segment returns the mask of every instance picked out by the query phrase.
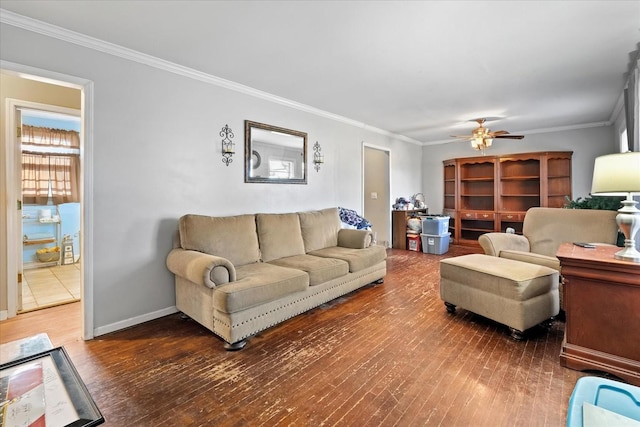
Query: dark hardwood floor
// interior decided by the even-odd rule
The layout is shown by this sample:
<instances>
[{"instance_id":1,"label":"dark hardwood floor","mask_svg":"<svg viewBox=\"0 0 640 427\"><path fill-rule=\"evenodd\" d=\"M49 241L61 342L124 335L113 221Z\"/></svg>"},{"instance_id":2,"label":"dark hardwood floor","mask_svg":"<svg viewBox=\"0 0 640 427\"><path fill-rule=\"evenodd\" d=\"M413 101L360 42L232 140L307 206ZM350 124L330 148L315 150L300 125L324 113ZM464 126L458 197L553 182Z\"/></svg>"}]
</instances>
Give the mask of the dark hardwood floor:
<instances>
[{"instance_id":1,"label":"dark hardwood floor","mask_svg":"<svg viewBox=\"0 0 640 427\"><path fill-rule=\"evenodd\" d=\"M470 253L471 249L452 245L448 253L441 256L398 250L388 250L388 274L383 285L367 287L297 317L253 337L242 352L225 352L219 339L193 321L182 319L179 313L85 342L79 338L80 303L29 313L0 322L0 343L47 331L55 347L64 346L110 426L241 426L250 425L327 426L336 425L359 426L565 426L569 397L578 378L588 374L560 367L559 360L564 324L557 321L550 330L534 329L526 342L512 341L506 327L460 309L454 316L447 313L439 295L439 259Z\"/></svg>"}]
</instances>

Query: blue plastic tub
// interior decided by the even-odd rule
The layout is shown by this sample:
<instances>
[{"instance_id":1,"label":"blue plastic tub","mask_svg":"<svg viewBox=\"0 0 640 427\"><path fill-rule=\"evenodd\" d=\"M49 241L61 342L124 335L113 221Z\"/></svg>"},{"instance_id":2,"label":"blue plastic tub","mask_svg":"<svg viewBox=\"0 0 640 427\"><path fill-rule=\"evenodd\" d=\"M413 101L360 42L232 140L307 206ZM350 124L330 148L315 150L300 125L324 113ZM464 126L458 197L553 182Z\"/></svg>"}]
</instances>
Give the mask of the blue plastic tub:
<instances>
[{"instance_id":1,"label":"blue plastic tub","mask_svg":"<svg viewBox=\"0 0 640 427\"><path fill-rule=\"evenodd\" d=\"M422 234L433 235L442 235L448 232L449 222L450 216L422 216Z\"/></svg>"},{"instance_id":2,"label":"blue plastic tub","mask_svg":"<svg viewBox=\"0 0 640 427\"><path fill-rule=\"evenodd\" d=\"M640 421L640 387L629 385L625 383L597 377L582 377L577 382L570 399L567 418L567 427L583 427L583 403L587 402L593 405L616 413L634 420Z\"/></svg>"},{"instance_id":3,"label":"blue plastic tub","mask_svg":"<svg viewBox=\"0 0 640 427\"><path fill-rule=\"evenodd\" d=\"M422 251L424 253L440 255L448 252L449 248L449 241L451 233L448 232L440 235L422 234L421 235Z\"/></svg>"}]
</instances>

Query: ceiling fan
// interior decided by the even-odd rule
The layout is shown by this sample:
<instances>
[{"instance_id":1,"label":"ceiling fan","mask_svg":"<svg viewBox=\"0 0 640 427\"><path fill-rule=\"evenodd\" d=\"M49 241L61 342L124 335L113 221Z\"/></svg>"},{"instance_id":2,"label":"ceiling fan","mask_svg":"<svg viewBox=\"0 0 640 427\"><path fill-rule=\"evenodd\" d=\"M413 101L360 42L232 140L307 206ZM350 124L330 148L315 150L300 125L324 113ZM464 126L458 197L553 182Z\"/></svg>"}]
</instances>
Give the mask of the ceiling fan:
<instances>
[{"instance_id":1,"label":"ceiling fan","mask_svg":"<svg viewBox=\"0 0 640 427\"><path fill-rule=\"evenodd\" d=\"M504 130L492 131L482 125L487 121L483 118L473 120L478 123L479 127L472 131L472 134L463 136L459 135L452 135L452 137L458 138L462 138L470 140L472 148L482 152L484 154L485 149L491 146L493 139L523 139L525 135L514 135Z\"/></svg>"}]
</instances>

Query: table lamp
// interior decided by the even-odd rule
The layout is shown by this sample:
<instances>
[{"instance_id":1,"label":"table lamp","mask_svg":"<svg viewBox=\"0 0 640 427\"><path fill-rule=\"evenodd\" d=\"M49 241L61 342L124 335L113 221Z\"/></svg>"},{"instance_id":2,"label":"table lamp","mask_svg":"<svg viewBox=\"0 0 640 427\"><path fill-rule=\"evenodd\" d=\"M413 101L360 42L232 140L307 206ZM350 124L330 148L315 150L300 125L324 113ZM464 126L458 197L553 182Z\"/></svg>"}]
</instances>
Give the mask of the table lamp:
<instances>
[{"instance_id":1,"label":"table lamp","mask_svg":"<svg viewBox=\"0 0 640 427\"><path fill-rule=\"evenodd\" d=\"M635 262L640 262L640 254L635 245L635 238L640 228L640 211L635 206L638 202L632 199L633 195L640 195L640 152L629 152L625 153L598 156L595 160L591 193L592 196L626 196L626 200L622 201L623 207L619 209L616 219L618 225L625 237L625 247L613 256L617 259Z\"/></svg>"}]
</instances>

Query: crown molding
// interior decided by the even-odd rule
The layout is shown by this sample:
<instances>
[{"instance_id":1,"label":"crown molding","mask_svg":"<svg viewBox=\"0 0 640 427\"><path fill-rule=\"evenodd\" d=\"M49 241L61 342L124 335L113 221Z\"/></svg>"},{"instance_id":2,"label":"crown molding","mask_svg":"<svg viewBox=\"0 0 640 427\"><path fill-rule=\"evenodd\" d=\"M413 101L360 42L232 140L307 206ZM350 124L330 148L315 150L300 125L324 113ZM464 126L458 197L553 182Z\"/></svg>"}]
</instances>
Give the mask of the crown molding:
<instances>
[{"instance_id":1,"label":"crown molding","mask_svg":"<svg viewBox=\"0 0 640 427\"><path fill-rule=\"evenodd\" d=\"M31 18L0 8L0 22L80 46L145 65L247 95L352 126L368 131L416 145L425 146L442 144L455 141L451 139L432 141L421 141L382 129L339 115L304 104L206 73L121 46L64 28ZM580 129L608 126L615 122L623 107L623 94L621 94L608 121L514 132L524 134L533 134L557 132Z\"/></svg>"},{"instance_id":2,"label":"crown molding","mask_svg":"<svg viewBox=\"0 0 640 427\"><path fill-rule=\"evenodd\" d=\"M342 116L266 92L165 60L83 34L28 17L0 8L0 22L63 41L162 70L244 94L318 116L346 124L416 145L423 145L423 142L379 128Z\"/></svg>"}]
</instances>

